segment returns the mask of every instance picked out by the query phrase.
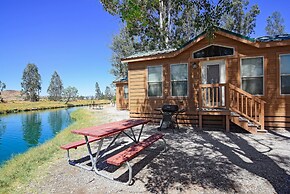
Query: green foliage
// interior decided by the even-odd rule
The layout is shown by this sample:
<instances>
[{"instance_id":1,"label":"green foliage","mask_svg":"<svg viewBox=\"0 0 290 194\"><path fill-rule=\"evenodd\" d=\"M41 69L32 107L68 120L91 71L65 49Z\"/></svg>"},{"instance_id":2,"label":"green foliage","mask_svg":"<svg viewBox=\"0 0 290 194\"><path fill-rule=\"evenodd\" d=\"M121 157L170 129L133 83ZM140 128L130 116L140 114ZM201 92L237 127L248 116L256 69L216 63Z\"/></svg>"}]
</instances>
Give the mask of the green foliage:
<instances>
[{"instance_id":1,"label":"green foliage","mask_svg":"<svg viewBox=\"0 0 290 194\"><path fill-rule=\"evenodd\" d=\"M198 1L197 5L199 12L199 13L196 18L196 27L199 29L203 29L201 30L206 31L208 39L211 41L214 37L214 32L216 31L216 27L221 25L221 19L224 15L229 13L229 12L232 8L231 0L219 0L215 5L212 1L208 0L202 0Z\"/></svg>"},{"instance_id":2,"label":"green foliage","mask_svg":"<svg viewBox=\"0 0 290 194\"><path fill-rule=\"evenodd\" d=\"M285 33L285 29L284 20L281 15L280 12L276 11L272 13L272 15L267 18L267 26L265 28L267 35L278 35L283 34Z\"/></svg>"},{"instance_id":3,"label":"green foliage","mask_svg":"<svg viewBox=\"0 0 290 194\"><path fill-rule=\"evenodd\" d=\"M176 48L188 41L202 31L206 29L213 29L213 26L219 26L219 22L222 15L230 10L231 6L230 0L219 0L217 4L215 4L210 0L145 0L143 1L137 0L115 1L101 0L105 9L113 15L119 16L124 22L130 37L134 41L133 43L135 51Z\"/></svg>"},{"instance_id":4,"label":"green foliage","mask_svg":"<svg viewBox=\"0 0 290 194\"><path fill-rule=\"evenodd\" d=\"M34 64L28 64L24 70L22 78L21 87L22 85L22 92L26 97L26 99L32 101L32 102L40 100L39 99L39 94L41 90L41 77L39 73L38 72L38 67Z\"/></svg>"},{"instance_id":5,"label":"green foliage","mask_svg":"<svg viewBox=\"0 0 290 194\"><path fill-rule=\"evenodd\" d=\"M248 36L253 33L254 33L254 29L256 25L256 18L257 16L260 12L258 5L253 5L250 9L248 8L249 4L249 0L232 0L231 4L231 8L229 12L229 13L223 15L222 18L221 27L230 31L235 32L242 35ZM248 13L246 11L249 9Z\"/></svg>"},{"instance_id":6,"label":"green foliage","mask_svg":"<svg viewBox=\"0 0 290 194\"><path fill-rule=\"evenodd\" d=\"M134 53L135 52L134 43L130 36L129 35L127 28L122 28L119 34L113 37L113 41L111 46L110 47L113 52L111 60L112 64L112 68L110 72L116 77L116 79L127 77L127 71L128 71L126 63L121 63L121 59L126 57Z\"/></svg>"},{"instance_id":7,"label":"green foliage","mask_svg":"<svg viewBox=\"0 0 290 194\"><path fill-rule=\"evenodd\" d=\"M63 89L63 84L61 79L57 72L55 71L51 78L50 84L47 90L47 92L49 95L48 99L56 101L61 100Z\"/></svg>"},{"instance_id":8,"label":"green foliage","mask_svg":"<svg viewBox=\"0 0 290 194\"><path fill-rule=\"evenodd\" d=\"M180 47L184 44L203 31L206 31L209 40L213 39L217 25L241 34L247 35L253 32L255 25L256 17L260 12L257 5L252 6L249 12L245 12L249 3L248 0L221 0L217 1L207 0L126 0L123 1L119 0L108 1L110 0L101 0L104 7L110 14L120 17L126 26L121 30L119 35L115 36L111 48L113 50L112 63L112 68L111 73L118 78L126 77L127 73L127 64L121 64L120 59L139 51L157 50L161 50Z\"/></svg>"},{"instance_id":9,"label":"green foliage","mask_svg":"<svg viewBox=\"0 0 290 194\"><path fill-rule=\"evenodd\" d=\"M95 96L96 99L101 99L103 94L102 93L99 86L98 82L96 82L95 87L95 93L96 91Z\"/></svg>"},{"instance_id":10,"label":"green foliage","mask_svg":"<svg viewBox=\"0 0 290 194\"><path fill-rule=\"evenodd\" d=\"M76 99L78 95L78 91L77 88L69 86L63 90L63 98L67 99L66 100L65 104L66 102L66 104L71 100L72 100Z\"/></svg>"},{"instance_id":11,"label":"green foliage","mask_svg":"<svg viewBox=\"0 0 290 194\"><path fill-rule=\"evenodd\" d=\"M1 95L2 91L6 88L6 84L5 83L0 81L0 102L3 102L4 101Z\"/></svg>"}]
</instances>

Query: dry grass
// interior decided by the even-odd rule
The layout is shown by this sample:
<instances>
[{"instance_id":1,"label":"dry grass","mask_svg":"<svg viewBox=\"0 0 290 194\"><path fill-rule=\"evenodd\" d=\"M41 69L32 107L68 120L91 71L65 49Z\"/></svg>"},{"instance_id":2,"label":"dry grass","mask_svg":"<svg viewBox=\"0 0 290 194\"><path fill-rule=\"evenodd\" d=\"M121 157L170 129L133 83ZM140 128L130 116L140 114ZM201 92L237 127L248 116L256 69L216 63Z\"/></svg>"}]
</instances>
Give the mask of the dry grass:
<instances>
[{"instance_id":1,"label":"dry grass","mask_svg":"<svg viewBox=\"0 0 290 194\"><path fill-rule=\"evenodd\" d=\"M52 101L46 100L42 100L37 102L21 101L9 101L5 103L0 103L0 114L1 114L23 111L40 110L58 108L62 108L76 106L90 105L93 102L90 100L82 100L72 101L67 104L64 103L66 102L58 101ZM98 104L106 104L110 102L107 100L95 100L95 103Z\"/></svg>"}]
</instances>

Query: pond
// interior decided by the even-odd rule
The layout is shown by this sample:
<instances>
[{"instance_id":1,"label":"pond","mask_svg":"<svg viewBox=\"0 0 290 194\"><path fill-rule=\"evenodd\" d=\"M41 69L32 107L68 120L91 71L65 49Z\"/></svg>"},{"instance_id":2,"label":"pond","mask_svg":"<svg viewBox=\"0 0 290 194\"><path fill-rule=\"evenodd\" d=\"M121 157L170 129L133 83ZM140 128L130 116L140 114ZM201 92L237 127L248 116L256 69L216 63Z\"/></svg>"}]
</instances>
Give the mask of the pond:
<instances>
[{"instance_id":1,"label":"pond","mask_svg":"<svg viewBox=\"0 0 290 194\"><path fill-rule=\"evenodd\" d=\"M0 115L0 166L6 161L10 159L14 155L23 153L29 149L29 148L37 146L54 137L58 133L72 123L73 121L70 116L71 112L79 108L78 106L73 108L63 109L56 109L44 111L37 111L21 113L4 115Z\"/></svg>"}]
</instances>

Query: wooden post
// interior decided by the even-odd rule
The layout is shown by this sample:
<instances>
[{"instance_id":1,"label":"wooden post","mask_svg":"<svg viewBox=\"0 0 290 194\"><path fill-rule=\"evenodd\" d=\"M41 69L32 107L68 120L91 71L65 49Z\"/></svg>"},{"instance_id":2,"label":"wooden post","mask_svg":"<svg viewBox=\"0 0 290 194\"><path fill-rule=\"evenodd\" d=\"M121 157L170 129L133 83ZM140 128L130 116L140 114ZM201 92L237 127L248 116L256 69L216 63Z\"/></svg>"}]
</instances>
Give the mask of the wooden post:
<instances>
[{"instance_id":1,"label":"wooden post","mask_svg":"<svg viewBox=\"0 0 290 194\"><path fill-rule=\"evenodd\" d=\"M199 92L198 96L199 100L199 105L198 106L200 111L202 108L202 92L201 85L199 85Z\"/></svg>"},{"instance_id":2,"label":"wooden post","mask_svg":"<svg viewBox=\"0 0 290 194\"><path fill-rule=\"evenodd\" d=\"M202 129L202 115L199 111L199 128Z\"/></svg>"},{"instance_id":3,"label":"wooden post","mask_svg":"<svg viewBox=\"0 0 290 194\"><path fill-rule=\"evenodd\" d=\"M226 102L225 106L226 104L226 109L229 110L230 105L230 101L229 98L230 100L229 94L230 96L229 87L229 83L227 83L225 87L225 104Z\"/></svg>"},{"instance_id":4,"label":"wooden post","mask_svg":"<svg viewBox=\"0 0 290 194\"><path fill-rule=\"evenodd\" d=\"M264 103L266 103L262 101L260 106L262 107L260 107L261 111L260 109L259 121L261 125L261 130L264 130Z\"/></svg>"},{"instance_id":5,"label":"wooden post","mask_svg":"<svg viewBox=\"0 0 290 194\"><path fill-rule=\"evenodd\" d=\"M226 132L230 132L230 116L228 115L226 115Z\"/></svg>"}]
</instances>

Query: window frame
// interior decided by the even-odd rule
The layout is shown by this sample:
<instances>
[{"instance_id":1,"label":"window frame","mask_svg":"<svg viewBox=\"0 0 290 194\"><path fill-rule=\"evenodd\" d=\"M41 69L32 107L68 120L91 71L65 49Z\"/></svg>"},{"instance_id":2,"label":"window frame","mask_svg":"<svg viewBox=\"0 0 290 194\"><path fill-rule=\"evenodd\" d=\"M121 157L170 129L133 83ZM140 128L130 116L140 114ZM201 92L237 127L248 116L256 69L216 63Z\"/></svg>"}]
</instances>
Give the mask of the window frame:
<instances>
[{"instance_id":1,"label":"window frame","mask_svg":"<svg viewBox=\"0 0 290 194\"><path fill-rule=\"evenodd\" d=\"M261 58L262 58L262 64L263 72L262 70L263 74L262 78L263 82L263 93L261 94L252 94L250 95L259 96L264 96L265 94L265 63L264 56L252 56L248 57L241 57L240 60L240 84L241 82L240 86L241 90L243 88L242 85L243 78L242 73L242 60L245 59ZM259 78L257 77L252 77L255 78Z\"/></svg>"},{"instance_id":2,"label":"window frame","mask_svg":"<svg viewBox=\"0 0 290 194\"><path fill-rule=\"evenodd\" d=\"M174 98L183 97L188 97L189 93L189 68L188 70L189 66L188 63L176 63L174 64L170 64L170 96ZM172 93L173 92L172 87L172 80L171 71L171 67L175 65L186 65L187 69L187 81L186 79L187 85L187 92L186 90L187 95L185 96L173 96Z\"/></svg>"},{"instance_id":3,"label":"window frame","mask_svg":"<svg viewBox=\"0 0 290 194\"><path fill-rule=\"evenodd\" d=\"M164 93L163 84L164 80L163 73L163 65L148 65L147 68L147 82L146 80L147 84L146 82L147 94L146 93L147 97L148 98L162 98L164 96L163 91ZM149 68L152 67L160 67L161 69L161 82L160 80L161 84L161 96L151 96L147 95L149 94ZM154 83L156 83L155 81Z\"/></svg>"},{"instance_id":4,"label":"window frame","mask_svg":"<svg viewBox=\"0 0 290 194\"><path fill-rule=\"evenodd\" d=\"M191 57L194 59L200 59L215 58L220 58L232 56L235 56L236 50L235 52L235 47L228 46L216 44L212 44L205 46L200 49L193 51ZM223 47L231 49L233 49L233 54L231 55L215 56L209 57L204 57L196 58L194 57L194 53L198 52L211 46L216 46Z\"/></svg>"},{"instance_id":5,"label":"window frame","mask_svg":"<svg viewBox=\"0 0 290 194\"><path fill-rule=\"evenodd\" d=\"M124 99L127 99L125 100L129 99L129 89L127 84L126 84L124 85L123 86L123 93ZM127 93L125 92L125 88L127 88ZM127 95L126 96L126 94L127 94Z\"/></svg>"},{"instance_id":6,"label":"window frame","mask_svg":"<svg viewBox=\"0 0 290 194\"><path fill-rule=\"evenodd\" d=\"M287 53L283 54L279 54L279 89L280 91L279 92L281 96L290 96L290 94L282 94L282 83L281 80L282 82L281 77L282 77L281 70L281 56L285 55L289 55L290 57L290 53ZM288 74L285 75L290 77L290 73Z\"/></svg>"}]
</instances>

